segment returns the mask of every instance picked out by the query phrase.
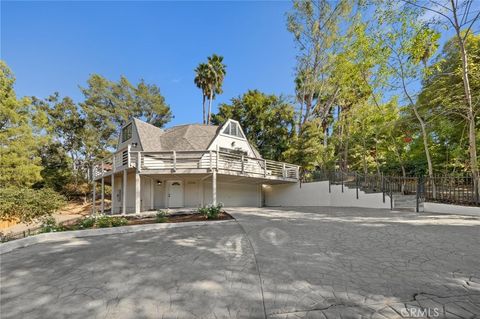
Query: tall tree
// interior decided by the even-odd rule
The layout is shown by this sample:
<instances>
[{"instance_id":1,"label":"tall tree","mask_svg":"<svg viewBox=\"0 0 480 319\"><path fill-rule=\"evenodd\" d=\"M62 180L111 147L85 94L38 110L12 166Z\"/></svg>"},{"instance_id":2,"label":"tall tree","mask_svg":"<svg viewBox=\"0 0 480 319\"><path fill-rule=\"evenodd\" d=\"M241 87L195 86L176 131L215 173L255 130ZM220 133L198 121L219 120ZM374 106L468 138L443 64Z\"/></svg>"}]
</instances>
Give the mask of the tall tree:
<instances>
[{"instance_id":1,"label":"tall tree","mask_svg":"<svg viewBox=\"0 0 480 319\"><path fill-rule=\"evenodd\" d=\"M32 107L29 99L25 98L21 99L17 99L14 89L15 78L10 70L4 62L0 60L0 188L8 186L30 187L33 184L41 179L40 173L41 169L38 153L38 149L44 142L37 129L43 125L42 122L44 118L42 112L36 110Z\"/></svg>"},{"instance_id":2,"label":"tall tree","mask_svg":"<svg viewBox=\"0 0 480 319\"><path fill-rule=\"evenodd\" d=\"M85 131L88 135L83 136L84 150L84 158L89 164L95 156L100 156L106 151L115 145L117 141L115 137L117 133L118 128L127 121L134 117L139 117L156 126L161 127L167 123L171 118L171 111L164 98L161 94L158 86L146 83L142 80L135 86L126 78L123 75L118 82L114 82L94 73L87 81L87 87L81 89L85 99L79 105L82 110L85 121Z\"/></svg>"},{"instance_id":3,"label":"tall tree","mask_svg":"<svg viewBox=\"0 0 480 319\"><path fill-rule=\"evenodd\" d=\"M231 104L221 104L218 113L213 116L212 121L215 124L222 124L230 118L239 121L245 133L248 140L257 147L261 155L265 158L273 160L283 160L283 154L290 146L290 142L295 132L295 116L293 106L284 100L284 98L265 94L256 90L250 90L241 96L231 99Z\"/></svg>"},{"instance_id":4,"label":"tall tree","mask_svg":"<svg viewBox=\"0 0 480 319\"><path fill-rule=\"evenodd\" d=\"M209 68L208 64L204 63L200 63L196 69L195 70L195 75L194 82L198 88L202 90L202 97L203 119L203 124L207 124L206 109L206 101L209 96L210 98L209 86L208 82L209 72Z\"/></svg>"},{"instance_id":5,"label":"tall tree","mask_svg":"<svg viewBox=\"0 0 480 319\"><path fill-rule=\"evenodd\" d=\"M472 98L471 79L471 71L468 59L469 56L467 43L469 35L473 32L473 28L478 24L480 17L480 11L476 10L472 10L472 4L475 0L468 0L458 1L454 0L439 2L433 0L429 0L427 5L408 0L403 0L406 4L434 14L437 20L445 23L454 29L457 44L458 56L461 61L462 78L465 104L464 110L466 113L468 124L469 152L470 156L470 167L474 180L474 186L477 198L480 197L480 174L477 154L476 129L476 103L475 105Z\"/></svg>"},{"instance_id":6,"label":"tall tree","mask_svg":"<svg viewBox=\"0 0 480 319\"><path fill-rule=\"evenodd\" d=\"M340 41L340 22L351 10L351 1L343 0L333 2L326 0L311 0L303 1L299 0L293 2L293 8L287 15L287 28L294 36L295 42L300 51L297 57L297 65L296 94L300 104L300 111L298 117L298 130L306 122L317 109L321 107L326 109L317 112L325 117L330 115L329 109L340 88L328 81L332 72L331 63Z\"/></svg>"},{"instance_id":7,"label":"tall tree","mask_svg":"<svg viewBox=\"0 0 480 319\"><path fill-rule=\"evenodd\" d=\"M209 105L207 117L207 124L211 124L211 112L213 99L215 98L215 94L221 94L223 91L222 87L223 83L226 73L226 66L223 62L223 57L213 54L212 56L207 58L208 72L207 82L209 94Z\"/></svg>"}]
</instances>

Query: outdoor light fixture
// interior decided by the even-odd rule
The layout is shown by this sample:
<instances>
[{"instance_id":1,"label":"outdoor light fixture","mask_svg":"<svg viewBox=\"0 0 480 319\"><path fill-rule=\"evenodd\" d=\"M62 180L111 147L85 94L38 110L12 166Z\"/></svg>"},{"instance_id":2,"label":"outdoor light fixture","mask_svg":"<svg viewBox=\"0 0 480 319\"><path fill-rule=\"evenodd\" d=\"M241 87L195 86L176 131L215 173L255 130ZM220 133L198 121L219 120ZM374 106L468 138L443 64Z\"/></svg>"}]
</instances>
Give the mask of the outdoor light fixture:
<instances>
[{"instance_id":1,"label":"outdoor light fixture","mask_svg":"<svg viewBox=\"0 0 480 319\"><path fill-rule=\"evenodd\" d=\"M235 142L234 140L231 144L232 148L233 147L235 146Z\"/></svg>"},{"instance_id":2,"label":"outdoor light fixture","mask_svg":"<svg viewBox=\"0 0 480 319\"><path fill-rule=\"evenodd\" d=\"M133 147L137 147L138 144L136 143L132 143L131 146Z\"/></svg>"},{"instance_id":3,"label":"outdoor light fixture","mask_svg":"<svg viewBox=\"0 0 480 319\"><path fill-rule=\"evenodd\" d=\"M157 181L157 185L162 185L162 181L158 180Z\"/></svg>"}]
</instances>

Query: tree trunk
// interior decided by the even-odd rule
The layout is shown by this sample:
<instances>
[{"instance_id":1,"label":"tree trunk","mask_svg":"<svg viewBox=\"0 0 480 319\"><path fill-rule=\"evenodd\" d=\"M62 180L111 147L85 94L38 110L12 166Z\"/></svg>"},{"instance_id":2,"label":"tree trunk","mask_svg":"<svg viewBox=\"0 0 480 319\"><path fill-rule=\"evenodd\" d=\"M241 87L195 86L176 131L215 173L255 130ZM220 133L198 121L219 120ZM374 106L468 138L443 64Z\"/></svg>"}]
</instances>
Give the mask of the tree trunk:
<instances>
[{"instance_id":1,"label":"tree trunk","mask_svg":"<svg viewBox=\"0 0 480 319\"><path fill-rule=\"evenodd\" d=\"M433 167L429 150L428 145L428 135L426 131L426 127L425 123L423 119L420 115L416 106L413 103L413 109L416 117L420 124L421 128L424 147L425 152L427 161L428 169L428 175L431 180L432 188L432 196L434 200L436 197L436 189L433 177Z\"/></svg>"},{"instance_id":2,"label":"tree trunk","mask_svg":"<svg viewBox=\"0 0 480 319\"><path fill-rule=\"evenodd\" d=\"M209 104L207 119L207 125L210 125L211 113L213 97L213 89L210 91Z\"/></svg>"},{"instance_id":3,"label":"tree trunk","mask_svg":"<svg viewBox=\"0 0 480 319\"><path fill-rule=\"evenodd\" d=\"M206 97L204 93L202 99L203 99L202 103L203 109L203 124L206 124L206 109L205 107Z\"/></svg>"},{"instance_id":4,"label":"tree trunk","mask_svg":"<svg viewBox=\"0 0 480 319\"><path fill-rule=\"evenodd\" d=\"M459 24L457 16L457 9L454 0L451 0L452 9L454 21L454 24L456 35L460 49L460 53L462 61L462 76L463 80L466 104L467 104L467 114L469 129L469 150L471 171L474 183L474 200L478 200L480 196L479 184L480 180L477 157L476 140L476 132L475 113L473 107L470 84L469 81L468 57L465 45L466 38L462 37L460 24Z\"/></svg>"}]
</instances>

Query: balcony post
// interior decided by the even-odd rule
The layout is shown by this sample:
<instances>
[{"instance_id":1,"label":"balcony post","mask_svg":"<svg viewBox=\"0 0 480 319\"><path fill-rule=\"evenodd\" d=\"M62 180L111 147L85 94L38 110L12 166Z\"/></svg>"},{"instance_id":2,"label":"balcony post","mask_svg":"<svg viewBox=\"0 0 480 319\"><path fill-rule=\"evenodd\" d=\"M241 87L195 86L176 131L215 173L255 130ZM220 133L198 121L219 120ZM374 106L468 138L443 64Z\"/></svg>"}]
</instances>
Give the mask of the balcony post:
<instances>
[{"instance_id":1,"label":"balcony post","mask_svg":"<svg viewBox=\"0 0 480 319\"><path fill-rule=\"evenodd\" d=\"M102 175L101 182L101 213L104 214L105 206L105 185L104 178Z\"/></svg>"},{"instance_id":2,"label":"balcony post","mask_svg":"<svg viewBox=\"0 0 480 319\"><path fill-rule=\"evenodd\" d=\"M115 154L113 154L112 159L112 174L115 173L116 169L115 158Z\"/></svg>"},{"instance_id":3,"label":"balcony post","mask_svg":"<svg viewBox=\"0 0 480 319\"><path fill-rule=\"evenodd\" d=\"M213 167L213 153L210 149L209 154L209 167L211 171Z\"/></svg>"},{"instance_id":4,"label":"balcony post","mask_svg":"<svg viewBox=\"0 0 480 319\"><path fill-rule=\"evenodd\" d=\"M263 162L264 160L264 177L268 176L267 175L267 162L264 158Z\"/></svg>"},{"instance_id":5,"label":"balcony post","mask_svg":"<svg viewBox=\"0 0 480 319\"><path fill-rule=\"evenodd\" d=\"M244 155L242 155L241 158L241 172L243 175L245 171L244 166Z\"/></svg>"},{"instance_id":6,"label":"balcony post","mask_svg":"<svg viewBox=\"0 0 480 319\"><path fill-rule=\"evenodd\" d=\"M215 167L218 171L219 165L219 147L217 144L216 149L216 163Z\"/></svg>"},{"instance_id":7,"label":"balcony post","mask_svg":"<svg viewBox=\"0 0 480 319\"><path fill-rule=\"evenodd\" d=\"M212 205L217 205L217 173L215 168L212 173Z\"/></svg>"},{"instance_id":8,"label":"balcony post","mask_svg":"<svg viewBox=\"0 0 480 319\"><path fill-rule=\"evenodd\" d=\"M112 171L111 180L111 214L115 213L114 212L115 202L115 177L113 172Z\"/></svg>"},{"instance_id":9,"label":"balcony post","mask_svg":"<svg viewBox=\"0 0 480 319\"><path fill-rule=\"evenodd\" d=\"M127 171L125 168L123 171L123 175L122 192L122 215L125 215L126 213L126 204L127 186Z\"/></svg>"},{"instance_id":10,"label":"balcony post","mask_svg":"<svg viewBox=\"0 0 480 319\"><path fill-rule=\"evenodd\" d=\"M141 169L141 163L140 152L137 152L137 160L135 174L135 212L136 214L140 213L141 209L141 179L140 175Z\"/></svg>"},{"instance_id":11,"label":"balcony post","mask_svg":"<svg viewBox=\"0 0 480 319\"><path fill-rule=\"evenodd\" d=\"M173 171L176 171L176 151L173 151Z\"/></svg>"},{"instance_id":12,"label":"balcony post","mask_svg":"<svg viewBox=\"0 0 480 319\"><path fill-rule=\"evenodd\" d=\"M130 154L131 146L132 145L128 144L127 149L127 167L130 167L131 165L131 161Z\"/></svg>"},{"instance_id":13,"label":"balcony post","mask_svg":"<svg viewBox=\"0 0 480 319\"><path fill-rule=\"evenodd\" d=\"M96 214L96 182L94 179L93 183L92 196L92 210L93 214Z\"/></svg>"},{"instance_id":14,"label":"balcony post","mask_svg":"<svg viewBox=\"0 0 480 319\"><path fill-rule=\"evenodd\" d=\"M283 163L282 168L282 177L285 178L286 176L286 167L285 163Z\"/></svg>"}]
</instances>

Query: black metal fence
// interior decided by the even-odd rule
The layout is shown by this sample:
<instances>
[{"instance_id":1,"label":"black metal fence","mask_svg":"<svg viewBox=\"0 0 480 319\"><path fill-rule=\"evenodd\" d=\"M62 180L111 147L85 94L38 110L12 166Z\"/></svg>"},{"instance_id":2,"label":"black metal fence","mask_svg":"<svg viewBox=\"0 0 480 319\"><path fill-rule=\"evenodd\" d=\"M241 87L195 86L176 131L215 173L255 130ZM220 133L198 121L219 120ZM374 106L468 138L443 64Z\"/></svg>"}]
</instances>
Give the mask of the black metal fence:
<instances>
[{"instance_id":1,"label":"black metal fence","mask_svg":"<svg viewBox=\"0 0 480 319\"><path fill-rule=\"evenodd\" d=\"M356 172L346 172L345 171L315 171L307 175L303 182L325 181L329 181L329 184L340 185L343 193L344 186L357 189L357 198L358 196L358 189L368 193L382 192L385 199L385 194L390 195L394 194L413 195L417 195L417 202L421 202L425 201L460 205L475 206L480 206L480 195L475 190L474 178L471 176L435 176L431 178L422 176L416 177L409 176L405 177L401 176L385 176L382 174L364 174Z\"/></svg>"}]
</instances>

